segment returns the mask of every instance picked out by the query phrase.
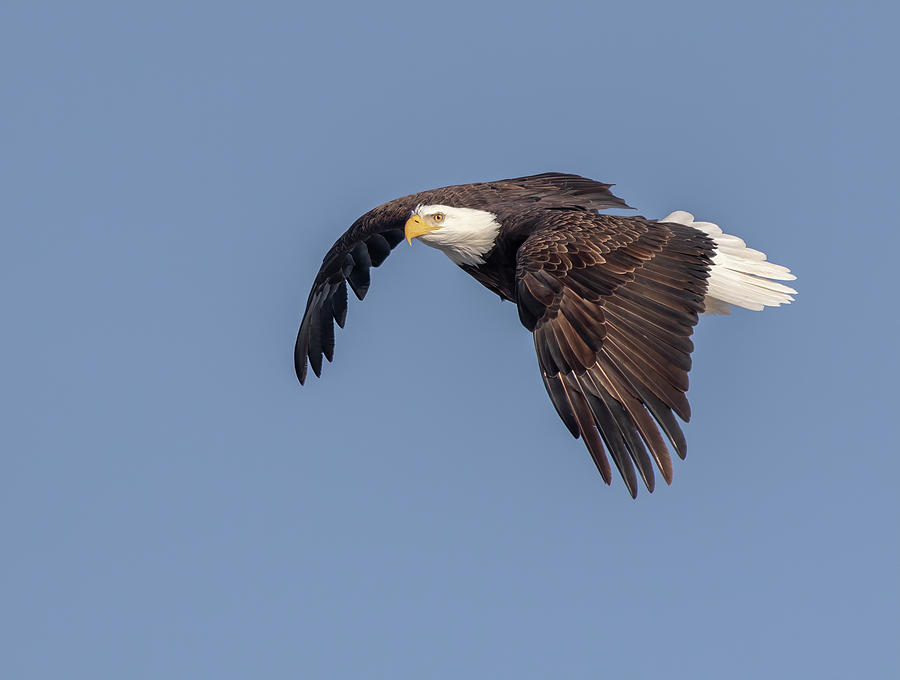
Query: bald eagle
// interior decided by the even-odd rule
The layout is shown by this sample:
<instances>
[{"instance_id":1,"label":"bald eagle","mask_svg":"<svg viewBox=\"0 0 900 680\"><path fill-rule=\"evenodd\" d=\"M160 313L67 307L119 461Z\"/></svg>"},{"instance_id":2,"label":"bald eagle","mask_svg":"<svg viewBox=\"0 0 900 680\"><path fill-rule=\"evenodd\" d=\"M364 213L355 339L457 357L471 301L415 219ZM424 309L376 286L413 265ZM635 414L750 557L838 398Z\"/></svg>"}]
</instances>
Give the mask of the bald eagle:
<instances>
[{"instance_id":1,"label":"bald eagle","mask_svg":"<svg viewBox=\"0 0 900 680\"><path fill-rule=\"evenodd\" d=\"M691 412L686 396L693 346L690 336L700 313L727 312L731 305L757 310L790 302L795 290L775 281L795 279L787 268L766 262L766 256L710 222L697 222L689 212L673 212L662 220L614 216L597 212L604 209L630 209L606 184L572 174L548 173L533 176L439 188L395 199L361 215L328 251L312 286L295 345L295 369L301 385L307 377L307 361L320 377L323 357L333 361L335 322L343 328L347 311L347 284L361 301L370 286L370 268L379 266L400 241L416 239L439 250L488 289L516 305L521 323L532 333L543 383L561 419L573 436L582 438L605 483L611 484L610 455L633 498L638 494L637 473L650 493L655 488L653 461L668 484L674 471L662 430L672 448L683 460L687 443L675 415L687 423Z\"/></svg>"}]
</instances>

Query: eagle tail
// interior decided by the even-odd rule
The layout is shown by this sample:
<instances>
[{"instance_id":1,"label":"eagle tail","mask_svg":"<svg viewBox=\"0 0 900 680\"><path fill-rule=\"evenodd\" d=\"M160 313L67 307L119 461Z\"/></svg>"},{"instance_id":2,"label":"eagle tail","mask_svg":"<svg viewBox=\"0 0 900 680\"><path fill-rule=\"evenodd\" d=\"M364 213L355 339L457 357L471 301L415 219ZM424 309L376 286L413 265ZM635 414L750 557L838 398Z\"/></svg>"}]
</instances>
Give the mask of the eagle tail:
<instances>
[{"instance_id":1,"label":"eagle tail","mask_svg":"<svg viewBox=\"0 0 900 680\"><path fill-rule=\"evenodd\" d=\"M707 314L729 313L731 304L755 311L761 311L767 306L777 306L790 303L797 291L790 287L777 282L797 279L788 268L768 262L764 253L747 247L743 240L735 236L723 233L720 227L712 223L694 221L693 215L684 211L676 211L659 221L684 225L700 230L712 238L717 247L712 262L705 302Z\"/></svg>"}]
</instances>

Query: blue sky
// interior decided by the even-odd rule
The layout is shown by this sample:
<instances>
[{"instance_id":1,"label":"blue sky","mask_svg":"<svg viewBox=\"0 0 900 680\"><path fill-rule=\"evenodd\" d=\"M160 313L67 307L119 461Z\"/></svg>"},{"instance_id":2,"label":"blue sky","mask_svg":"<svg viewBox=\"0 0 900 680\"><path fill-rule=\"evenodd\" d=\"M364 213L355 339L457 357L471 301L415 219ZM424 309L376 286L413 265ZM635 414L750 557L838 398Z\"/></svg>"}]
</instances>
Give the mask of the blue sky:
<instances>
[{"instance_id":1,"label":"blue sky","mask_svg":"<svg viewBox=\"0 0 900 680\"><path fill-rule=\"evenodd\" d=\"M422 4L178 3L4 3L0 9L0 188L0 293L4 318L0 362L0 540L0 675L11 678L474 677L642 678L895 677L900 623L896 317L897 167L896 9L885 3L687 3ZM354 303L323 380L297 385L291 363L292 340L323 252L358 215L386 199L435 186L550 171L574 172L617 184L616 191L649 218L681 208L718 223L797 272L798 302L791 307L704 320L696 332L687 461L676 461L674 484L631 501L620 481L606 488L584 449L560 424L541 385L532 345L511 304L502 304L432 249L402 245L378 271L365 304Z\"/></svg>"}]
</instances>

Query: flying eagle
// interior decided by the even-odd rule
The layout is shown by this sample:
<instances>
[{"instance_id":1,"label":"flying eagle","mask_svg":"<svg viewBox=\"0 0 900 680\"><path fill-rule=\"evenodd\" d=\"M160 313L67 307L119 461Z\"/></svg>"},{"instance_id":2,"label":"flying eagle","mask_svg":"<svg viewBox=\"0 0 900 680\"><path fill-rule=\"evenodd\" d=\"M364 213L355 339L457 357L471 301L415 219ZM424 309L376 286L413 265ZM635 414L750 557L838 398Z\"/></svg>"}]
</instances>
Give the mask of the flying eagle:
<instances>
[{"instance_id":1,"label":"flying eagle","mask_svg":"<svg viewBox=\"0 0 900 680\"><path fill-rule=\"evenodd\" d=\"M607 450L633 498L638 494L637 473L651 493L655 486L652 458L668 484L674 471L660 428L679 457L686 456L686 441L675 415L687 423L691 412L686 396L693 346L690 336L700 313L726 313L731 305L757 310L790 302L796 290L775 281L795 279L787 268L767 262L766 256L710 222L696 222L688 212L677 211L660 220L602 214L599 209L629 209L625 202L612 194L609 185L576 175L549 173L532 176L434 189L389 201L358 218L326 254L309 296L295 346L295 369L301 385L307 377L307 360L320 377L323 357L333 360L335 322L343 328L347 311L347 284L361 301L370 286L370 268L379 266L400 241L416 239L439 250L488 289L516 305L521 322L533 335L541 375L552 403L572 436L582 438L606 484L612 483Z\"/></svg>"}]
</instances>

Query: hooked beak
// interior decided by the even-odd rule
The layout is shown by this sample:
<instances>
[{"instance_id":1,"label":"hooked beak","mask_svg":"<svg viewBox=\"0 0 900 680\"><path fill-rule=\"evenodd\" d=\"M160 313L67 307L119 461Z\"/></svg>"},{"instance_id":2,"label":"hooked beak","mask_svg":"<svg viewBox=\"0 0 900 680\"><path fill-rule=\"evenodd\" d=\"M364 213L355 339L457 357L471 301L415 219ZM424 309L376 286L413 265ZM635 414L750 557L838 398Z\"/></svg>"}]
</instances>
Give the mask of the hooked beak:
<instances>
[{"instance_id":1,"label":"hooked beak","mask_svg":"<svg viewBox=\"0 0 900 680\"><path fill-rule=\"evenodd\" d=\"M405 222L405 236L407 241L411 244L412 239L435 230L440 227L429 226L425 223L420 216L414 214Z\"/></svg>"}]
</instances>

